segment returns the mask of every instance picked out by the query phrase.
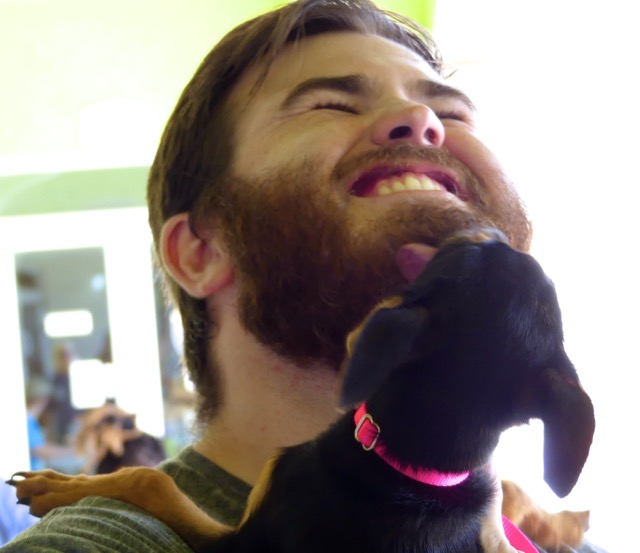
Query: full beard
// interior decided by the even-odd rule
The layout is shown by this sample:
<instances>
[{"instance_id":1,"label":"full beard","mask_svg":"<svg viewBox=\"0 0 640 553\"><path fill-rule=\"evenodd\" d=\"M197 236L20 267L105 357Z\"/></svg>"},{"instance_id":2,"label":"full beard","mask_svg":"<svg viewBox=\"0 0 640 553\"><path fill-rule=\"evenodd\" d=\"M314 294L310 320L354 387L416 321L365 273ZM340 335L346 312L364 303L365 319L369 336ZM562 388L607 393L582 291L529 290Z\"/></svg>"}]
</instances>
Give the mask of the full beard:
<instances>
[{"instance_id":1,"label":"full beard","mask_svg":"<svg viewBox=\"0 0 640 553\"><path fill-rule=\"evenodd\" d=\"M380 300L401 290L406 283L394 261L398 250L405 243L420 242L436 246L445 237L456 231L480 225L495 226L512 236L516 225L529 224L516 195L507 199L508 206L497 206L485 198L480 198L483 188L469 173L467 187L478 195L477 201L439 207L433 202L399 202L374 219L354 221L348 208L350 200L324 177L312 163L305 162L266 175L260 182L231 179L221 185L225 186L223 209L218 212L224 239L233 258L241 292L238 307L241 320L247 330L276 353L304 367L321 361L338 370L344 358L346 336ZM496 220L495 213L507 213L508 220ZM391 154L383 152L375 155L380 159ZM415 151L405 153L415 158Z\"/></svg>"}]
</instances>

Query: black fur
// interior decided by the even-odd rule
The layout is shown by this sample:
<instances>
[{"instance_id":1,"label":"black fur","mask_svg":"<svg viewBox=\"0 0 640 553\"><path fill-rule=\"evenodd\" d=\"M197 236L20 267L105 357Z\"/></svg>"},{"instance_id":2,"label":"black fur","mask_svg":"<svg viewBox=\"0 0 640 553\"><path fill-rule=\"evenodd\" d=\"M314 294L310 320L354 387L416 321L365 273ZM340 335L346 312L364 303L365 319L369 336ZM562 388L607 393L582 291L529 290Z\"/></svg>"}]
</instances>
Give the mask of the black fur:
<instances>
[{"instance_id":1,"label":"black fur","mask_svg":"<svg viewBox=\"0 0 640 553\"><path fill-rule=\"evenodd\" d=\"M212 545L211 551L294 553L423 553L480 551L479 528L495 486L484 468L503 430L539 417L545 424L545 479L560 497L573 489L587 457L595 425L591 401L579 385L577 374L564 351L561 318L554 287L535 260L497 240L477 242L457 238L444 246L415 282L403 293L400 307L380 310L368 319L345 371L341 401L349 405L366 401L390 454L410 466L434 468L446 472L472 471L470 479L455 487L441 488L420 484L392 469L373 452L366 452L354 438L353 410L315 441L284 450L274 466L269 492L239 531Z\"/></svg>"}]
</instances>

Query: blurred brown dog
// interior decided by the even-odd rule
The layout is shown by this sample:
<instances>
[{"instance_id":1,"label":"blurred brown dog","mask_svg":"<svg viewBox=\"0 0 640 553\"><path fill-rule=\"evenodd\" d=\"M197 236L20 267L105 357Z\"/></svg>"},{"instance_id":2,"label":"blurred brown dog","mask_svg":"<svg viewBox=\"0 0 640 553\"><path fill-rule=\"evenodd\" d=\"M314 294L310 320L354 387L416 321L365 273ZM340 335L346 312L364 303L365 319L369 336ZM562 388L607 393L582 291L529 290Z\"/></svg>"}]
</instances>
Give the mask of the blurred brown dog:
<instances>
[{"instance_id":1,"label":"blurred brown dog","mask_svg":"<svg viewBox=\"0 0 640 553\"><path fill-rule=\"evenodd\" d=\"M80 430L76 439L76 452L86 460L81 472L92 474L107 474L124 467L137 466L154 467L166 458L164 447L158 439L140 430L136 424L136 416L127 412L116 404L114 400L107 400L103 406L90 411L83 417Z\"/></svg>"},{"instance_id":2,"label":"blurred brown dog","mask_svg":"<svg viewBox=\"0 0 640 553\"><path fill-rule=\"evenodd\" d=\"M540 507L514 482L502 480L503 497L502 512L532 540L547 551L560 553L566 550L567 546L572 549L577 548L583 541L584 533L589 527L589 511L563 511L551 514Z\"/></svg>"}]
</instances>

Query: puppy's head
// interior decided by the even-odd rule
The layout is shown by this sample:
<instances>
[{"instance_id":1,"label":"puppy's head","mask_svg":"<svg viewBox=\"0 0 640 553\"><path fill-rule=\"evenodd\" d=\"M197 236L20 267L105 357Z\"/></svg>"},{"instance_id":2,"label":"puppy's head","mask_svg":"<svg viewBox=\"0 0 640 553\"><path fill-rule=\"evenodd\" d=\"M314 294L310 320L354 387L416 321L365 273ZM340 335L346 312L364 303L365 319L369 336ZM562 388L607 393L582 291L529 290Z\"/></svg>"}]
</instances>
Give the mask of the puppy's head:
<instances>
[{"instance_id":1,"label":"puppy's head","mask_svg":"<svg viewBox=\"0 0 640 553\"><path fill-rule=\"evenodd\" d=\"M460 432L465 436L458 441L473 442L482 457L496 445L500 432L513 425L525 423L532 418L541 418L545 426L545 480L560 497L568 494L575 484L587 458L595 426L592 403L580 385L576 371L564 351L560 311L553 285L533 258L509 247L501 235L491 230L453 236L441 245L440 249L403 293L380 304L350 336L347 343L348 357L344 367L340 402L343 407L365 402L383 404L395 403L415 420L438 419L448 432Z\"/></svg>"}]
</instances>

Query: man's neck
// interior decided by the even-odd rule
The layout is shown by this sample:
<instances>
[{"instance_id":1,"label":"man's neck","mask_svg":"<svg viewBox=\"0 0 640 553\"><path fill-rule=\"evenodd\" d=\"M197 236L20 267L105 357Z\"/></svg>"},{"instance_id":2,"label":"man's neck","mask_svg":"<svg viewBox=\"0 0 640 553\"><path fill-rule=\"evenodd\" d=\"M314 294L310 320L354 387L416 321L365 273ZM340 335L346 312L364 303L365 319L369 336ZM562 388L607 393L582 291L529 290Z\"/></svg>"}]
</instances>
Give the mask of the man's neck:
<instances>
[{"instance_id":1,"label":"man's neck","mask_svg":"<svg viewBox=\"0 0 640 553\"><path fill-rule=\"evenodd\" d=\"M339 416L336 408L338 379L335 370L322 366L300 368L275 355L246 332L237 321L227 321L221 328L215 343L215 357L220 368L223 399L220 409L208 424L202 437L194 446L197 451L240 479L252 485L257 481L261 468L277 448L294 445L313 438L328 427Z\"/></svg>"}]
</instances>

